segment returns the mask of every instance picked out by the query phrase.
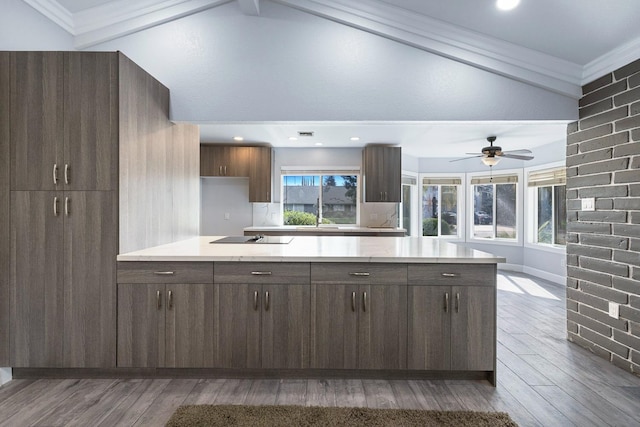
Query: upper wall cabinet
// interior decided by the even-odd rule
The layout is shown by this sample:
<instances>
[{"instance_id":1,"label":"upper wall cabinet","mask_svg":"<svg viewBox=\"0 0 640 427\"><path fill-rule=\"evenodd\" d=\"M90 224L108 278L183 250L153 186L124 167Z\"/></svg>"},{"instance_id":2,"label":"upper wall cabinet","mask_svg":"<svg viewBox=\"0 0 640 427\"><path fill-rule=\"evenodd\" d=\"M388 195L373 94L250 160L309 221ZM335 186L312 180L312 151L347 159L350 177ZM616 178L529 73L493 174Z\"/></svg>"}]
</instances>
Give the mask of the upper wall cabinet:
<instances>
[{"instance_id":1,"label":"upper wall cabinet","mask_svg":"<svg viewBox=\"0 0 640 427\"><path fill-rule=\"evenodd\" d=\"M249 202L271 202L272 188L272 148L262 146L250 147L215 145L200 145L200 175L204 177L249 177Z\"/></svg>"},{"instance_id":2,"label":"upper wall cabinet","mask_svg":"<svg viewBox=\"0 0 640 427\"><path fill-rule=\"evenodd\" d=\"M11 153L12 167L11 190L114 190L117 184L117 169L114 165L117 157L117 119L117 86L112 84L117 74L117 56L98 53L64 52L12 52L10 63L10 91Z\"/></svg>"},{"instance_id":3,"label":"upper wall cabinet","mask_svg":"<svg viewBox=\"0 0 640 427\"><path fill-rule=\"evenodd\" d=\"M365 147L363 151L363 174L364 202L393 202L397 203L401 202L401 148L378 145L371 145Z\"/></svg>"}]
</instances>

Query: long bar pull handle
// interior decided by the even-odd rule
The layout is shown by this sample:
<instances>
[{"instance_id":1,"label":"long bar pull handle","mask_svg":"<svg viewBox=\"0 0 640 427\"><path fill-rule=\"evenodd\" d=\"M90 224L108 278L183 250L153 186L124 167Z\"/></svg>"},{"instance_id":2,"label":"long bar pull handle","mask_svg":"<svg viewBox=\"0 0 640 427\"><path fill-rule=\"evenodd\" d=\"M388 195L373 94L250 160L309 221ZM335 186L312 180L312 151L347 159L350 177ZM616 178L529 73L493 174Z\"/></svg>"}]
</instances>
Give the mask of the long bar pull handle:
<instances>
[{"instance_id":1,"label":"long bar pull handle","mask_svg":"<svg viewBox=\"0 0 640 427\"><path fill-rule=\"evenodd\" d=\"M168 292L168 300L167 305L169 310L171 310L173 307L173 293L170 289Z\"/></svg>"},{"instance_id":2,"label":"long bar pull handle","mask_svg":"<svg viewBox=\"0 0 640 427\"><path fill-rule=\"evenodd\" d=\"M254 291L254 310L258 310L258 291Z\"/></svg>"},{"instance_id":3,"label":"long bar pull handle","mask_svg":"<svg viewBox=\"0 0 640 427\"><path fill-rule=\"evenodd\" d=\"M456 277L459 275L455 273L441 273L441 276L446 277Z\"/></svg>"},{"instance_id":4,"label":"long bar pull handle","mask_svg":"<svg viewBox=\"0 0 640 427\"><path fill-rule=\"evenodd\" d=\"M380 195L380 201L381 201L385 200L383 198L383 193L381 190Z\"/></svg>"},{"instance_id":5,"label":"long bar pull handle","mask_svg":"<svg viewBox=\"0 0 640 427\"><path fill-rule=\"evenodd\" d=\"M169 276L174 275L174 271L155 271L154 274L158 275L162 275Z\"/></svg>"},{"instance_id":6,"label":"long bar pull handle","mask_svg":"<svg viewBox=\"0 0 640 427\"><path fill-rule=\"evenodd\" d=\"M58 198L56 197L54 197L53 202L53 214L54 216L58 216Z\"/></svg>"},{"instance_id":7,"label":"long bar pull handle","mask_svg":"<svg viewBox=\"0 0 640 427\"><path fill-rule=\"evenodd\" d=\"M455 308L457 314L459 311L460 294L458 293L456 293Z\"/></svg>"},{"instance_id":8,"label":"long bar pull handle","mask_svg":"<svg viewBox=\"0 0 640 427\"><path fill-rule=\"evenodd\" d=\"M65 215L68 216L70 215L70 201L69 197L65 197L65 203L64 205Z\"/></svg>"},{"instance_id":9,"label":"long bar pull handle","mask_svg":"<svg viewBox=\"0 0 640 427\"><path fill-rule=\"evenodd\" d=\"M348 274L352 276L363 277L370 276L370 273L368 272L351 272Z\"/></svg>"},{"instance_id":10,"label":"long bar pull handle","mask_svg":"<svg viewBox=\"0 0 640 427\"><path fill-rule=\"evenodd\" d=\"M160 310L162 307L161 291L157 289L156 296L157 309Z\"/></svg>"},{"instance_id":11,"label":"long bar pull handle","mask_svg":"<svg viewBox=\"0 0 640 427\"><path fill-rule=\"evenodd\" d=\"M363 292L363 311L366 312L367 310L367 291Z\"/></svg>"},{"instance_id":12,"label":"long bar pull handle","mask_svg":"<svg viewBox=\"0 0 640 427\"><path fill-rule=\"evenodd\" d=\"M449 308L449 294L447 291L445 294L445 307L444 305L445 312L448 312Z\"/></svg>"},{"instance_id":13,"label":"long bar pull handle","mask_svg":"<svg viewBox=\"0 0 640 427\"><path fill-rule=\"evenodd\" d=\"M356 305L356 292L352 292L351 304L352 310L353 311L355 312L356 310L355 303Z\"/></svg>"},{"instance_id":14,"label":"long bar pull handle","mask_svg":"<svg viewBox=\"0 0 640 427\"><path fill-rule=\"evenodd\" d=\"M222 176L223 175L222 170L222 166L219 166L219 176Z\"/></svg>"},{"instance_id":15,"label":"long bar pull handle","mask_svg":"<svg viewBox=\"0 0 640 427\"><path fill-rule=\"evenodd\" d=\"M57 185L58 181L58 167L57 163L54 163L53 168L53 184L56 185Z\"/></svg>"},{"instance_id":16,"label":"long bar pull handle","mask_svg":"<svg viewBox=\"0 0 640 427\"><path fill-rule=\"evenodd\" d=\"M251 274L254 275L272 275L272 272L270 271L252 271Z\"/></svg>"},{"instance_id":17,"label":"long bar pull handle","mask_svg":"<svg viewBox=\"0 0 640 427\"><path fill-rule=\"evenodd\" d=\"M269 311L270 304L269 293L267 290L265 293L265 310L268 311Z\"/></svg>"},{"instance_id":18,"label":"long bar pull handle","mask_svg":"<svg viewBox=\"0 0 640 427\"><path fill-rule=\"evenodd\" d=\"M224 169L224 174L226 177L227 173L227 167L225 164Z\"/></svg>"},{"instance_id":19,"label":"long bar pull handle","mask_svg":"<svg viewBox=\"0 0 640 427\"><path fill-rule=\"evenodd\" d=\"M65 184L69 184L70 182L70 166L67 164L65 164L64 173L64 178Z\"/></svg>"}]
</instances>

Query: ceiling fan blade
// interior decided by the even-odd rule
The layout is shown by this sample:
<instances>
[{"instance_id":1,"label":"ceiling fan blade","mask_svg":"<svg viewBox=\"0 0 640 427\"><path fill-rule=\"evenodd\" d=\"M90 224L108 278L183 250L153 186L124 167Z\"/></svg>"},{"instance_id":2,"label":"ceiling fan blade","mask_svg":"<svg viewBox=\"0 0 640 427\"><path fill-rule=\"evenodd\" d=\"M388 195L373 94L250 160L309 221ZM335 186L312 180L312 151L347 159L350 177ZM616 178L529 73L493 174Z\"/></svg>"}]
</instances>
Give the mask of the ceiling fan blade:
<instances>
[{"instance_id":1,"label":"ceiling fan blade","mask_svg":"<svg viewBox=\"0 0 640 427\"><path fill-rule=\"evenodd\" d=\"M502 155L498 157L501 157L510 158L522 160L531 160L535 157L533 156L522 155L507 153L502 153Z\"/></svg>"},{"instance_id":2,"label":"ceiling fan blade","mask_svg":"<svg viewBox=\"0 0 640 427\"><path fill-rule=\"evenodd\" d=\"M516 150L511 150L505 151L502 153L511 154L531 154L532 152L531 150L527 149L518 149Z\"/></svg>"},{"instance_id":3,"label":"ceiling fan blade","mask_svg":"<svg viewBox=\"0 0 640 427\"><path fill-rule=\"evenodd\" d=\"M451 160L450 161L450 162L454 162L474 158L482 157L484 155L476 155L469 157L459 158Z\"/></svg>"}]
</instances>

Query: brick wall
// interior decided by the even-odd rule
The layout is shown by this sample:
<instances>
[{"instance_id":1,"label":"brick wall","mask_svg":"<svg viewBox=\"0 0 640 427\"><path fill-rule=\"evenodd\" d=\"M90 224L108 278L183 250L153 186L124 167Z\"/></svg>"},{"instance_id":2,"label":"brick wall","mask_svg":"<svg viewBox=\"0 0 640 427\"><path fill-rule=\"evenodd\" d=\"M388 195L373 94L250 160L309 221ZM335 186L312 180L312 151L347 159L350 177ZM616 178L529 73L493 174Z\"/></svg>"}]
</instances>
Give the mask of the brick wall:
<instances>
[{"instance_id":1,"label":"brick wall","mask_svg":"<svg viewBox=\"0 0 640 427\"><path fill-rule=\"evenodd\" d=\"M567 324L569 340L589 349L602 357L631 372L640 373L640 59L632 63L583 86L583 96L580 100L579 121L568 125L567 148L567 295ZM582 198L595 198L595 211L581 211ZM619 318L609 317L609 302L619 303Z\"/></svg>"}]
</instances>

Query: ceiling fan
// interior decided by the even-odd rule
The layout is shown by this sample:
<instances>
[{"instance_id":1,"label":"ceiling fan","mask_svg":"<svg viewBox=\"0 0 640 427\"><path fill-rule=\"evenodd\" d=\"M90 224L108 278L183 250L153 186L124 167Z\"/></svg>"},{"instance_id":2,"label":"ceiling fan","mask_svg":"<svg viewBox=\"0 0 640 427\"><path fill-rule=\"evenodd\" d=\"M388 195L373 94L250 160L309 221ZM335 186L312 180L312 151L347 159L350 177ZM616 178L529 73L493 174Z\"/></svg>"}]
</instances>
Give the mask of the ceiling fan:
<instances>
[{"instance_id":1,"label":"ceiling fan","mask_svg":"<svg viewBox=\"0 0 640 427\"><path fill-rule=\"evenodd\" d=\"M531 160L535 157L529 154L533 153L527 149L523 149L508 151L502 151L501 146L494 146L493 144L496 139L496 136L490 136L486 138L490 145L481 149L481 154L471 153L465 153L472 156L450 160L452 162L474 158L481 157L481 161L486 165L491 167L495 165L503 158L509 158L521 160Z\"/></svg>"}]
</instances>

